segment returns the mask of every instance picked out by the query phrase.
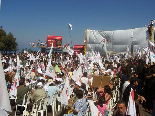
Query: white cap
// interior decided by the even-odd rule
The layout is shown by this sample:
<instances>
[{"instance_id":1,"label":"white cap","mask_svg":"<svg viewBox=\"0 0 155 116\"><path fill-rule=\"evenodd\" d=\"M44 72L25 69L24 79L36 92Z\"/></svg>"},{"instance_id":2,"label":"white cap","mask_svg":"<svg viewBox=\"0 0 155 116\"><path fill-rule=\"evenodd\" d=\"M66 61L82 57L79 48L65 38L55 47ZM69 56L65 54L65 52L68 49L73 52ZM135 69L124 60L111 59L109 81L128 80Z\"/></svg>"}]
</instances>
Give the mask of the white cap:
<instances>
[{"instance_id":1,"label":"white cap","mask_svg":"<svg viewBox=\"0 0 155 116\"><path fill-rule=\"evenodd\" d=\"M40 82L36 85L39 86L43 86L42 82Z\"/></svg>"}]
</instances>

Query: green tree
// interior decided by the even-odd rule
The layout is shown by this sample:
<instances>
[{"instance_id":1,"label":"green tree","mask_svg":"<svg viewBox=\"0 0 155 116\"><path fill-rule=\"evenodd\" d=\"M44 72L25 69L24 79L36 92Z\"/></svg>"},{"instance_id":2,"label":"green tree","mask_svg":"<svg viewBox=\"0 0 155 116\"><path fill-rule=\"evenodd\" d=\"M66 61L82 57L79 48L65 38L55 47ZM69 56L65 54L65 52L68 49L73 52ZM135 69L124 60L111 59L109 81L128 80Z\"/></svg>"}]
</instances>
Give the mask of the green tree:
<instances>
[{"instance_id":1,"label":"green tree","mask_svg":"<svg viewBox=\"0 0 155 116\"><path fill-rule=\"evenodd\" d=\"M30 47L28 50L28 53L34 52L33 51Z\"/></svg>"},{"instance_id":2,"label":"green tree","mask_svg":"<svg viewBox=\"0 0 155 116\"><path fill-rule=\"evenodd\" d=\"M23 54L24 53L24 49L22 49L21 53Z\"/></svg>"},{"instance_id":3,"label":"green tree","mask_svg":"<svg viewBox=\"0 0 155 116\"><path fill-rule=\"evenodd\" d=\"M6 32L2 29L0 29L0 51L4 51L5 44L4 43L6 36Z\"/></svg>"},{"instance_id":4,"label":"green tree","mask_svg":"<svg viewBox=\"0 0 155 116\"><path fill-rule=\"evenodd\" d=\"M25 48L25 51L27 51L27 48Z\"/></svg>"},{"instance_id":5,"label":"green tree","mask_svg":"<svg viewBox=\"0 0 155 116\"><path fill-rule=\"evenodd\" d=\"M0 29L0 51L6 52L9 51L9 52L14 51L14 52L18 50L18 43L16 42L16 38L14 38L12 33L10 31L7 35L6 32L2 29Z\"/></svg>"}]
</instances>

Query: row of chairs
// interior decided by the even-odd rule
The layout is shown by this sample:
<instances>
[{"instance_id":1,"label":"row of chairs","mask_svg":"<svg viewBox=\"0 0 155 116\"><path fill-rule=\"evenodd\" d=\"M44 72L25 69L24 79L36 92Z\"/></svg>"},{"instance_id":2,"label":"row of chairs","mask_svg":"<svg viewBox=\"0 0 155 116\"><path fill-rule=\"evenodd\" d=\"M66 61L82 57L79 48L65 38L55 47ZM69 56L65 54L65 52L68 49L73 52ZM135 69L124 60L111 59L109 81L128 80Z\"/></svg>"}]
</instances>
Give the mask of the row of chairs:
<instances>
[{"instance_id":1,"label":"row of chairs","mask_svg":"<svg viewBox=\"0 0 155 116\"><path fill-rule=\"evenodd\" d=\"M29 92L25 94L23 98L22 104L18 104L16 103L17 97L15 96L10 96L10 99L14 100L16 105L16 109L15 116L17 112L17 110L19 107L23 107L25 110L23 112L23 116L31 116L29 115L36 116L47 116L47 103L49 99L48 97L40 99L36 102L33 104L32 108L32 112L30 112L27 110L28 106L29 103L30 105L30 102L31 92ZM57 93L55 93L52 97L51 102L52 112L53 116L56 116L54 115L61 111L62 108L62 104L59 102L58 102L60 98L59 94ZM36 83L35 85L35 83L31 84L29 86L30 89L35 88Z\"/></svg>"},{"instance_id":2,"label":"row of chairs","mask_svg":"<svg viewBox=\"0 0 155 116\"><path fill-rule=\"evenodd\" d=\"M26 110L23 111L23 116L30 116L28 115L37 116L47 116L48 111L47 110L47 103L49 99L49 97L45 97L45 98L40 99L36 101L33 105L31 113L30 113ZM61 112L62 104L57 100L60 98L58 94L59 93L55 93L52 97L51 102L51 104L50 104L52 108L52 115L55 116L57 114L59 113L57 112Z\"/></svg>"},{"instance_id":3,"label":"row of chairs","mask_svg":"<svg viewBox=\"0 0 155 116\"><path fill-rule=\"evenodd\" d=\"M47 116L47 102L49 98L47 97L43 98L38 100L33 104L32 111L30 114L30 115L35 116ZM25 116L24 113L23 115Z\"/></svg>"},{"instance_id":4,"label":"row of chairs","mask_svg":"<svg viewBox=\"0 0 155 116\"><path fill-rule=\"evenodd\" d=\"M51 104L52 107L52 112L53 116L57 115L58 113L62 111L62 106L61 102L58 101L60 101L60 97L58 93L55 93L52 97L50 106Z\"/></svg>"}]
</instances>

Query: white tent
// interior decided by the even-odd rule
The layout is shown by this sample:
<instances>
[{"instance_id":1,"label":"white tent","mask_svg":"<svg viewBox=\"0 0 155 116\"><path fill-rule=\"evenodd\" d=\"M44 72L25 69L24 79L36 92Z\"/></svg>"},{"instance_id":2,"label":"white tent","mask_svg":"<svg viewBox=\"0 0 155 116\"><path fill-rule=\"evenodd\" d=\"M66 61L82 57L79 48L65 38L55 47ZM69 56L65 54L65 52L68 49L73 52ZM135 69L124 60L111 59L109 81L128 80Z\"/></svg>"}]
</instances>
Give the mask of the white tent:
<instances>
[{"instance_id":1,"label":"white tent","mask_svg":"<svg viewBox=\"0 0 155 116\"><path fill-rule=\"evenodd\" d=\"M127 47L129 48L129 52L131 52L131 48L132 44L134 46L133 49L135 51L140 48L140 49L144 48L148 46L148 41L150 37L147 27L143 27L139 28L123 30L105 31L95 30L87 29L86 33L87 39L87 52L93 51L100 52L101 55L105 55L107 51L120 52L126 52Z\"/></svg>"}]
</instances>

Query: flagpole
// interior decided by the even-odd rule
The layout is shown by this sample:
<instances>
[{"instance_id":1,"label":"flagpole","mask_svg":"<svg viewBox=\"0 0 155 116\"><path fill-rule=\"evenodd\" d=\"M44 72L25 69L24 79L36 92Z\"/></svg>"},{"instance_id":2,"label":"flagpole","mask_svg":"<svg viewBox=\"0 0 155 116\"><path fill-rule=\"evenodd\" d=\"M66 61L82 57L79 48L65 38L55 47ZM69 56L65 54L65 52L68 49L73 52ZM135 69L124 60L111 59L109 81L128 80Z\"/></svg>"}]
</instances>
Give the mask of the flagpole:
<instances>
[{"instance_id":1,"label":"flagpole","mask_svg":"<svg viewBox=\"0 0 155 116\"><path fill-rule=\"evenodd\" d=\"M72 44L71 35L70 29L71 30L72 30L72 26L69 22L68 24L69 28L69 34L71 42L68 43Z\"/></svg>"},{"instance_id":2,"label":"flagpole","mask_svg":"<svg viewBox=\"0 0 155 116\"><path fill-rule=\"evenodd\" d=\"M86 55L87 47L87 27L86 29L85 42L84 51L84 55Z\"/></svg>"},{"instance_id":3,"label":"flagpole","mask_svg":"<svg viewBox=\"0 0 155 116\"><path fill-rule=\"evenodd\" d=\"M70 28L69 30L69 35L70 41L71 39ZM69 43L70 43L70 42L69 41Z\"/></svg>"},{"instance_id":4,"label":"flagpole","mask_svg":"<svg viewBox=\"0 0 155 116\"><path fill-rule=\"evenodd\" d=\"M71 36L70 31L69 29L70 38L71 40Z\"/></svg>"}]
</instances>

